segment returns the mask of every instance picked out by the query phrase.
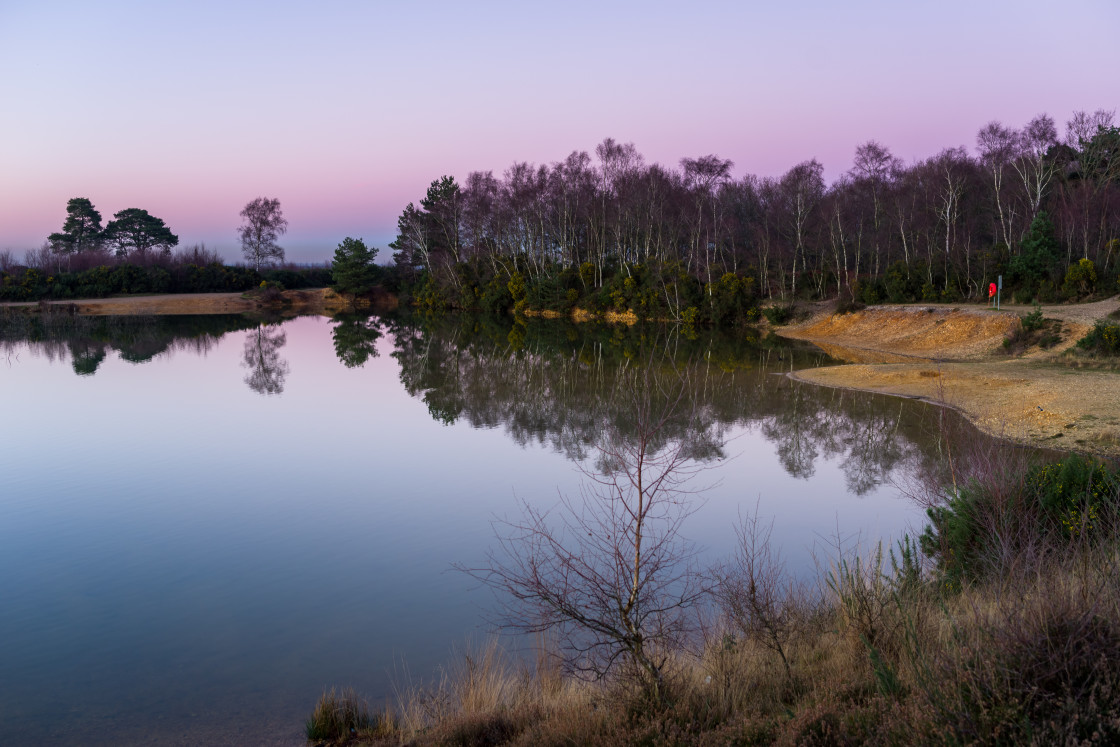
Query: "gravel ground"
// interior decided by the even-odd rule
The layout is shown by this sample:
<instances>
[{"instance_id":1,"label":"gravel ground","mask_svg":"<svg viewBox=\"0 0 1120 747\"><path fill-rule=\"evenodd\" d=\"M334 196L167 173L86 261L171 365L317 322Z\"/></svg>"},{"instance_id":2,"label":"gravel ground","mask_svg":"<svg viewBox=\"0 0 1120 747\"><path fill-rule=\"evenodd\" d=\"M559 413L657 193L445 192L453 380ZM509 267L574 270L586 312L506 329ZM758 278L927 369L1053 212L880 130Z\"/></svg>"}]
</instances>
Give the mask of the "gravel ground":
<instances>
[{"instance_id":1,"label":"gravel ground","mask_svg":"<svg viewBox=\"0 0 1120 747\"><path fill-rule=\"evenodd\" d=\"M1120 306L1120 297L1087 304L1042 307L1043 316L1062 321L1062 341L1051 350L1031 349L1015 359L1001 353L1003 336L1017 324L1017 317L1032 312L1034 307L1005 307L1000 313L980 307L936 305L878 307L838 318L824 308L818 308L810 320L779 332L784 335L811 341L850 365L808 370L794 374L799 379L823 385L857 389L918 398L955 408L986 432L1028 444L1120 456L1120 373L1115 365L1095 364L1065 353L1094 323Z\"/></svg>"}]
</instances>

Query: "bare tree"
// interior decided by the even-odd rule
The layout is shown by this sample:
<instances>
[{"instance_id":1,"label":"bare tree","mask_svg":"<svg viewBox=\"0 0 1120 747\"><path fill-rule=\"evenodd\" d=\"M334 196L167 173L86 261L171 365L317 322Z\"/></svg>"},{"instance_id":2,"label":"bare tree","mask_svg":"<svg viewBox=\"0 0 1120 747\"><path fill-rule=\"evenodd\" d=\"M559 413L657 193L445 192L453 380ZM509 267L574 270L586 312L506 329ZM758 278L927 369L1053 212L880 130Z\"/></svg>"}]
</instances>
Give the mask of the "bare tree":
<instances>
[{"instance_id":1,"label":"bare tree","mask_svg":"<svg viewBox=\"0 0 1120 747\"><path fill-rule=\"evenodd\" d=\"M247 203L239 215L245 220L238 230L244 256L258 271L262 264L269 264L274 261L280 262L284 261L284 249L276 244L277 239L287 231L288 222L283 216L279 200L274 198L259 197Z\"/></svg>"},{"instance_id":2,"label":"bare tree","mask_svg":"<svg viewBox=\"0 0 1120 747\"><path fill-rule=\"evenodd\" d=\"M699 410L686 401L688 387L680 374L667 380L654 372L654 361L642 370L618 377L616 397L627 398L631 422L608 427L598 443L599 460L578 497L563 497L555 513L523 503L521 518L497 524L498 546L481 569L461 568L499 592L506 599L503 626L523 632L554 632L571 670L601 679L621 664L654 700L661 699L663 675L670 651L685 646L697 628L697 606L709 588L696 565L696 547L681 536L681 525L696 507L695 492L685 482L703 467L693 458L697 449L693 422ZM688 428L668 428L683 416L690 421Z\"/></svg>"},{"instance_id":3,"label":"bare tree","mask_svg":"<svg viewBox=\"0 0 1120 747\"><path fill-rule=\"evenodd\" d=\"M1010 227L1014 220L1014 213L1005 210L1003 195L1004 170L1018 156L1019 139L1016 132L994 120L983 127L977 134L977 145L981 161L991 174L992 178L993 195L995 200L1003 243L1010 248L1011 242L1011 231Z\"/></svg>"},{"instance_id":4,"label":"bare tree","mask_svg":"<svg viewBox=\"0 0 1120 747\"><path fill-rule=\"evenodd\" d=\"M793 679L788 651L791 637L800 611L799 606L804 593L787 573L779 552L771 544L772 522L763 525L756 506L754 512L741 520L737 528L738 548L731 562L717 572L719 577L717 596L721 608L729 623L743 634L776 654L782 662L787 678Z\"/></svg>"},{"instance_id":5,"label":"bare tree","mask_svg":"<svg viewBox=\"0 0 1120 747\"><path fill-rule=\"evenodd\" d=\"M1019 145L1018 157L1012 163L1021 178L1032 219L1037 215L1049 184L1055 173L1055 163L1048 157L1050 148L1058 142L1057 131L1054 121L1049 115L1041 114L1030 121L1018 135Z\"/></svg>"}]
</instances>

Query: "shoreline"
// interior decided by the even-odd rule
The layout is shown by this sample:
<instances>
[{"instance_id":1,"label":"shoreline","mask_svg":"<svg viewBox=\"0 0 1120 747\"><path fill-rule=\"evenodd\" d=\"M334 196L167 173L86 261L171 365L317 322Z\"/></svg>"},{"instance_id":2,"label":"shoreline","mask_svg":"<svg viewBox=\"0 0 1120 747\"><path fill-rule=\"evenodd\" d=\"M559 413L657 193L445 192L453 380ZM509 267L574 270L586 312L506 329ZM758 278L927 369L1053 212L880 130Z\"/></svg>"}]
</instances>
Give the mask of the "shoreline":
<instances>
[{"instance_id":1,"label":"shoreline","mask_svg":"<svg viewBox=\"0 0 1120 747\"><path fill-rule=\"evenodd\" d=\"M790 378L807 383L916 399L955 410L981 431L1019 444L1120 457L1120 377L1114 367L1090 368L1092 364L1064 355L1097 319L1104 319L1120 302L1115 299L1065 307L1042 307L1045 318L1062 321L1060 340L1051 350L1031 348L1017 357L1001 354L1003 337L1019 326L1019 313L1029 313L1033 307L1013 307L1001 312L966 307L929 305L874 307L842 316L822 308L806 322L776 332L784 337L809 341L845 364L789 373Z\"/></svg>"},{"instance_id":2,"label":"shoreline","mask_svg":"<svg viewBox=\"0 0 1120 747\"><path fill-rule=\"evenodd\" d=\"M337 313L358 309L390 310L397 307L395 296L381 295L372 299L360 299L356 306L329 288L311 288L307 289L282 291L278 299L267 300L254 292L193 293L119 296L103 298L65 300L46 300L38 302L13 302L0 304L0 309L37 309L41 304L73 309L73 313L84 316L183 315L239 314L258 312L293 312L331 316Z\"/></svg>"},{"instance_id":3,"label":"shoreline","mask_svg":"<svg viewBox=\"0 0 1120 747\"><path fill-rule=\"evenodd\" d=\"M1034 307L1006 306L998 312L990 308L937 304L876 306L838 316L830 302L816 302L807 321L770 330L783 337L810 342L844 364L789 373L790 378L809 384L898 396L952 408L984 433L1025 445L1120 456L1120 376L1115 365L1101 367L1064 355L1091 326L1120 306L1120 297L1086 304L1041 307L1045 318L1062 321L1060 341L1049 350L1031 348L1016 357L1001 354L1003 338L1020 327L1020 317ZM286 291L270 302L251 292L152 295L44 302L90 316L276 313L319 314L329 316L355 308L328 288ZM609 312L599 316L576 309L570 316L576 322L598 318L609 323L634 324L634 314ZM390 310L396 307L396 297L380 296L357 307ZM526 315L549 319L568 317L559 312L537 311ZM37 302L5 303L0 308L35 308Z\"/></svg>"}]
</instances>

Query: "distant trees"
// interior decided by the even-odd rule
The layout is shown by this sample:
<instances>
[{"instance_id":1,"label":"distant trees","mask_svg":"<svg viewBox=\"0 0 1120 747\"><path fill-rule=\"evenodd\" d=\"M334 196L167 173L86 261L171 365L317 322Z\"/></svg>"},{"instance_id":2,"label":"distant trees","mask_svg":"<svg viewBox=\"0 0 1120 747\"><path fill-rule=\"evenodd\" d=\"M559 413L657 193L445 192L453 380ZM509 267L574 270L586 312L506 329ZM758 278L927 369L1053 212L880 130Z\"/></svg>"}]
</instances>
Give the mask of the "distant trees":
<instances>
[{"instance_id":1,"label":"distant trees","mask_svg":"<svg viewBox=\"0 0 1120 747\"><path fill-rule=\"evenodd\" d=\"M1020 129L992 121L978 131L974 153L957 146L905 165L885 145L871 140L857 147L852 169L828 185L821 162L809 158L778 177L733 176L731 162L714 155L682 159L676 169L645 162L633 145L606 139L590 153L579 150L552 165L514 164L502 174L471 172L461 184L448 175L433 181L423 199L404 208L393 253L402 282L412 283L413 299L487 309L494 303L513 304L502 289L520 275L529 307L575 294L581 304L593 296L601 306L658 301L659 315L680 318L684 311L713 296L726 273L737 276L764 299L819 298L847 293L865 302L979 299L990 280L1022 270L1032 222L1043 211L1049 215L1058 251L1048 251L1047 284L1033 271L1035 297L1052 302L1085 284L1059 282L1081 257L1095 263L1098 293L1120 291L1120 135L1111 112L1075 112L1061 137L1054 119L1042 113Z\"/></svg>"},{"instance_id":2,"label":"distant trees","mask_svg":"<svg viewBox=\"0 0 1120 747\"><path fill-rule=\"evenodd\" d=\"M113 220L107 225L103 235L105 241L116 246L117 255L123 257L133 252L142 260L153 248L168 254L179 242L178 237L170 231L163 220L149 214L145 209L129 208L116 213Z\"/></svg>"},{"instance_id":3,"label":"distant trees","mask_svg":"<svg viewBox=\"0 0 1120 747\"><path fill-rule=\"evenodd\" d=\"M88 198L80 197L69 200L67 204L67 216L61 232L53 233L47 238L52 251L57 254L67 256L68 260L73 254L98 248L102 245L103 240L102 217Z\"/></svg>"},{"instance_id":4,"label":"distant trees","mask_svg":"<svg viewBox=\"0 0 1120 747\"><path fill-rule=\"evenodd\" d=\"M178 237L170 231L163 220L151 215L147 210L136 208L127 208L116 213L113 219L102 229L101 216L87 197L69 199L67 206L67 217L61 232L53 233L48 237L48 244L52 253L67 257L68 267L72 256L92 252L109 245L115 247L117 256L144 262L152 250L158 250L166 256L179 241Z\"/></svg>"},{"instance_id":5,"label":"distant trees","mask_svg":"<svg viewBox=\"0 0 1120 747\"><path fill-rule=\"evenodd\" d=\"M278 199L259 197L246 204L240 213L243 222L238 231L244 257L257 271L264 264L284 261L284 249L275 243L287 230L288 222L284 217Z\"/></svg>"}]
</instances>

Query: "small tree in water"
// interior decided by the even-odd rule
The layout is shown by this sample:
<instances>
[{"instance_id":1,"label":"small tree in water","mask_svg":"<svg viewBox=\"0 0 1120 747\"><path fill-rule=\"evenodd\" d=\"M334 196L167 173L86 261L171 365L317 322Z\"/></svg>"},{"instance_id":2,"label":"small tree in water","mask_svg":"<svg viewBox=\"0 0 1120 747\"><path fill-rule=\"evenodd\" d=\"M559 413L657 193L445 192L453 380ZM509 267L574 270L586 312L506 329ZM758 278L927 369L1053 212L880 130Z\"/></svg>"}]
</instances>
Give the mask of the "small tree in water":
<instances>
[{"instance_id":1,"label":"small tree in water","mask_svg":"<svg viewBox=\"0 0 1120 747\"><path fill-rule=\"evenodd\" d=\"M519 631L555 633L568 669L600 678L620 668L638 681L646 694L655 702L662 700L665 668L670 652L687 645L697 629L698 605L709 589L696 564L696 547L681 536L681 525L696 507L696 490L686 489L686 481L703 467L695 459L712 456L711 441L696 435L707 430L698 423L699 409L688 400L686 380L675 372L668 380L654 370L658 362L648 361L643 371L620 376L615 396L629 401L630 423L609 423L597 444L599 458L578 498L565 496L555 511L542 510L523 501L521 518L497 523L498 546L481 569L462 569L498 591L505 600L503 626Z\"/></svg>"}]
</instances>

